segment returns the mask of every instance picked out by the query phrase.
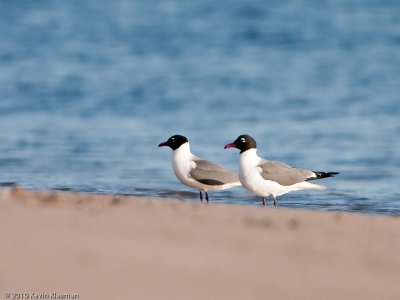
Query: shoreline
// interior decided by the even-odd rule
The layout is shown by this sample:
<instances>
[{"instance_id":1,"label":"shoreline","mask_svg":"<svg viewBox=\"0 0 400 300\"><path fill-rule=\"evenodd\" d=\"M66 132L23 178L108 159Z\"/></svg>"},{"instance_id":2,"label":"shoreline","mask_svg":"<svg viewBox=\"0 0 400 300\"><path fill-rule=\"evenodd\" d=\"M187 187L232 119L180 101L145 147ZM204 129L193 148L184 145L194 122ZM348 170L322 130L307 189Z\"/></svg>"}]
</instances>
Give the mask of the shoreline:
<instances>
[{"instance_id":1,"label":"shoreline","mask_svg":"<svg viewBox=\"0 0 400 300\"><path fill-rule=\"evenodd\" d=\"M204 204L168 199L154 199L143 197L102 195L68 192L39 192L16 187L0 189L0 235L2 239L0 253L3 259L0 265L0 294L13 292L30 293L49 292L79 294L79 299L135 298L145 299L328 299L400 299L400 257L400 218L392 216L282 208L278 209L224 204Z\"/></svg>"}]
</instances>

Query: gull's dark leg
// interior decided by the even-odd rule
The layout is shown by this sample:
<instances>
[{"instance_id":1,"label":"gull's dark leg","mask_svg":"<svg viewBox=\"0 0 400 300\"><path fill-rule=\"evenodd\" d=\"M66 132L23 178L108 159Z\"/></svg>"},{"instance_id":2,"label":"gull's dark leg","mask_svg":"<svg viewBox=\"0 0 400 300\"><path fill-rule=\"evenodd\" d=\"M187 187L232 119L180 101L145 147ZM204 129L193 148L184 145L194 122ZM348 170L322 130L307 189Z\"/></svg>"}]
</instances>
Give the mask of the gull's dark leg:
<instances>
[{"instance_id":1,"label":"gull's dark leg","mask_svg":"<svg viewBox=\"0 0 400 300\"><path fill-rule=\"evenodd\" d=\"M200 199L201 204L203 201L203 196L201 191L199 191Z\"/></svg>"},{"instance_id":2,"label":"gull's dark leg","mask_svg":"<svg viewBox=\"0 0 400 300\"><path fill-rule=\"evenodd\" d=\"M208 204L209 201L208 192L205 192L206 196L206 201Z\"/></svg>"},{"instance_id":3,"label":"gull's dark leg","mask_svg":"<svg viewBox=\"0 0 400 300\"><path fill-rule=\"evenodd\" d=\"M267 205L266 198L264 197L262 197L262 202L264 207L268 206Z\"/></svg>"},{"instance_id":4,"label":"gull's dark leg","mask_svg":"<svg viewBox=\"0 0 400 300\"><path fill-rule=\"evenodd\" d=\"M274 205L275 207L279 207L279 205L278 201L277 201L275 196L273 196L274 201Z\"/></svg>"}]
</instances>

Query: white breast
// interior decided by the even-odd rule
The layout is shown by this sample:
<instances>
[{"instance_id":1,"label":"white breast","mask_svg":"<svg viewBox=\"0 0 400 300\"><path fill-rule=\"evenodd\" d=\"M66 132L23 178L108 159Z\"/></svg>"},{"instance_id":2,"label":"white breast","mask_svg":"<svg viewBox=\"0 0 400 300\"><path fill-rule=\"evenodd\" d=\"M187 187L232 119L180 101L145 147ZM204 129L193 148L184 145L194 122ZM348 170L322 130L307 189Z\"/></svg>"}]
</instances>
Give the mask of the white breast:
<instances>
[{"instance_id":1,"label":"white breast","mask_svg":"<svg viewBox=\"0 0 400 300\"><path fill-rule=\"evenodd\" d=\"M172 152L172 164L174 172L176 176L182 183L187 184L188 184L189 180L189 176L191 168L193 154L190 152L190 148L189 143L186 143L182 145L177 149Z\"/></svg>"},{"instance_id":2,"label":"white breast","mask_svg":"<svg viewBox=\"0 0 400 300\"><path fill-rule=\"evenodd\" d=\"M197 189L203 191L217 191L236 186L238 186L237 182L220 185L210 185L204 184L196 180L191 177L191 172L196 166L196 162L200 159L191 153L189 143L183 144L177 149L172 152L172 164L175 175L182 183L192 188Z\"/></svg>"},{"instance_id":3,"label":"white breast","mask_svg":"<svg viewBox=\"0 0 400 300\"><path fill-rule=\"evenodd\" d=\"M250 149L240 154L239 167L239 178L243 186L248 190L259 196L266 197L279 194L281 189L281 185L263 178L260 173L262 169L258 165L262 159L256 154L256 149Z\"/></svg>"}]
</instances>

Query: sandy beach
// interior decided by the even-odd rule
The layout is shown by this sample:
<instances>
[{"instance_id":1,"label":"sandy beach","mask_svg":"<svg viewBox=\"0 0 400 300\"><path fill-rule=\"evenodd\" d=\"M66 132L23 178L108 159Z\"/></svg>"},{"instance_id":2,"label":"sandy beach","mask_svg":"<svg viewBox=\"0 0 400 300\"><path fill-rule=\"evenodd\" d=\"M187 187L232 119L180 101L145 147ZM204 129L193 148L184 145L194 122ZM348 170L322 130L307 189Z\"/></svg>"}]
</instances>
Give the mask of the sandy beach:
<instances>
[{"instance_id":1,"label":"sandy beach","mask_svg":"<svg viewBox=\"0 0 400 300\"><path fill-rule=\"evenodd\" d=\"M13 299L17 292L32 296L57 294L65 299L78 295L80 299L294 299L400 299L400 218L396 217L269 208L194 203L190 202L132 197L92 195L64 192L39 192L13 188L0 190L0 299Z\"/></svg>"}]
</instances>

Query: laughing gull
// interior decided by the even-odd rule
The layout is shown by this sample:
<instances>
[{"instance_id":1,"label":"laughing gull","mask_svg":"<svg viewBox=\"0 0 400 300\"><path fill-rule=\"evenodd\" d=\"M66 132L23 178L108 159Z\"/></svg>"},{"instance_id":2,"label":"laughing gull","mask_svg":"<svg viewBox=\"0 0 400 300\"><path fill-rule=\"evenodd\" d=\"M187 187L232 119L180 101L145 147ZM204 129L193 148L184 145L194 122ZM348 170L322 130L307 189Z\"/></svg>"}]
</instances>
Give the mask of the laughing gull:
<instances>
[{"instance_id":1,"label":"laughing gull","mask_svg":"<svg viewBox=\"0 0 400 300\"><path fill-rule=\"evenodd\" d=\"M241 185L237 173L226 169L222 166L206 160L202 160L198 157L192 154L190 150L190 146L187 138L181 135L174 135L167 140L166 142L160 143L158 147L168 146L173 150L172 155L172 164L175 175L182 183L192 188L199 190L200 201L203 201L202 191L205 192L206 200L208 203L208 191L218 191Z\"/></svg>"},{"instance_id":2,"label":"laughing gull","mask_svg":"<svg viewBox=\"0 0 400 300\"><path fill-rule=\"evenodd\" d=\"M274 200L274 207L279 206L276 197L292 191L307 189L324 190L325 186L314 184L307 181L329 177L339 174L338 172L317 172L304 169L295 168L280 162L267 160L263 159L256 154L257 148L256 141L250 135L241 135L233 142L225 145L224 149L235 147L240 150L239 169L239 177L240 181L245 188L257 195L262 197L263 205L266 206L265 197L272 196Z\"/></svg>"}]
</instances>

